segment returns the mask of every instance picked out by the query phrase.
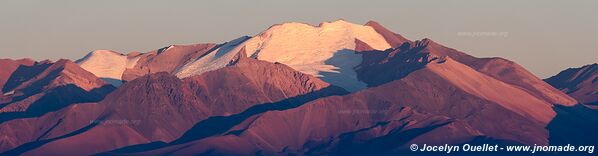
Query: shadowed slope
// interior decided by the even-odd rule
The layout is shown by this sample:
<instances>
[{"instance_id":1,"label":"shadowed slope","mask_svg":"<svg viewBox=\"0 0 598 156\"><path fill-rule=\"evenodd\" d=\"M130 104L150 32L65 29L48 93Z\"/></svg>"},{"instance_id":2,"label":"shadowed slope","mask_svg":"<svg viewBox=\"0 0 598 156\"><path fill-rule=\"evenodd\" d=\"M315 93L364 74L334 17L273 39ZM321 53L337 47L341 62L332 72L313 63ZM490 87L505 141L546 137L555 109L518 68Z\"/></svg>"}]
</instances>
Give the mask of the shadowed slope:
<instances>
[{"instance_id":1,"label":"shadowed slope","mask_svg":"<svg viewBox=\"0 0 598 156\"><path fill-rule=\"evenodd\" d=\"M205 44L166 47L146 54L132 53L126 55L108 51L96 51L85 57L81 66L115 82L128 81L97 104L72 105L81 102L102 100L103 81L66 61L17 67L10 77L7 91L13 91L0 101L0 110L10 112L0 115L0 148L10 154L41 155L93 154L122 155L365 155L403 154L411 143L424 144L502 143L510 144L543 145L569 142L593 144L594 135L580 135L596 130L595 113L580 105L572 98L545 83L516 63L500 58L477 58L439 44L429 39L410 41L374 22L358 25L339 20L314 26L300 23L288 23L274 26L254 37L242 37L221 45Z\"/></svg>"},{"instance_id":2,"label":"shadowed slope","mask_svg":"<svg viewBox=\"0 0 598 156\"><path fill-rule=\"evenodd\" d=\"M370 141L401 138L406 140L393 142L385 147L379 147L382 154L402 149L412 143L442 144L447 143L455 144L469 142L480 136L484 136L526 144L548 144L548 132L544 128L546 124L508 109L502 104L486 100L466 91L446 78L433 67L427 67L416 71L401 79L378 86L343 96L332 96L319 99L292 109L266 112L260 115L248 118L225 133L205 138L195 136L196 140L188 143L180 142L151 151L136 153L142 155L170 154L175 155L206 154L227 155L242 155L263 154L268 155L285 154L339 154L337 148L346 148L345 142L347 138L341 134L357 133L361 130L370 132L363 134L361 141ZM361 148L370 145L356 143L354 148ZM200 134L208 129L202 131L193 131L189 134Z\"/></svg>"},{"instance_id":3,"label":"shadowed slope","mask_svg":"<svg viewBox=\"0 0 598 156\"><path fill-rule=\"evenodd\" d=\"M579 101L581 103L593 105L598 105L598 64L594 63L594 64L584 66L579 68L570 68L561 72L558 74L549 78L545 79L546 82L568 94Z\"/></svg>"},{"instance_id":4,"label":"shadowed slope","mask_svg":"<svg viewBox=\"0 0 598 156\"><path fill-rule=\"evenodd\" d=\"M28 73L32 75L25 81L17 85L14 89L15 93L9 96L10 101L2 104L0 116L0 129L5 136L1 141L1 151L9 149L27 142L68 132L88 122L89 118L85 121L74 118L65 119L69 111L77 108L72 105L79 103L96 102L102 100L104 96L115 88L101 80L72 62L68 60L61 60L52 64L48 62L34 65L30 68L21 68L23 73ZM64 125L63 121L68 124Z\"/></svg>"},{"instance_id":5,"label":"shadowed slope","mask_svg":"<svg viewBox=\"0 0 598 156\"><path fill-rule=\"evenodd\" d=\"M13 155L12 153L20 153L26 151L21 149L32 149L31 144L37 144L41 146L41 143L68 134L88 125L101 114L104 106L93 103L87 103L85 104L80 104L72 105L57 111L48 113L38 118L26 118L13 120L0 124L0 133L4 135L0 142L0 153ZM23 145L29 142L30 145Z\"/></svg>"},{"instance_id":6,"label":"shadowed slope","mask_svg":"<svg viewBox=\"0 0 598 156\"><path fill-rule=\"evenodd\" d=\"M255 105L266 103L273 103L323 90L325 88L336 88L326 92L337 93L345 93L341 88L331 86L320 80L293 70L285 65L272 63L246 58L242 55L238 55L236 61L231 62L229 66L224 68L181 80L172 75L165 73L149 74L125 84L108 96L101 104L107 105L106 113L111 114L106 116L105 120L121 120L132 121L139 120L138 124L128 124L113 126L97 126L86 131L81 134L52 142L31 151L31 153L65 153L74 152L91 154L114 149L129 145L139 144L157 141L169 142L183 135L185 131L191 129L195 123L204 120L211 116L221 116L225 118L232 114L237 114ZM106 134L132 137L112 138L104 138ZM96 140L93 144L85 140Z\"/></svg>"},{"instance_id":7,"label":"shadowed slope","mask_svg":"<svg viewBox=\"0 0 598 156\"><path fill-rule=\"evenodd\" d=\"M62 108L74 103L95 102L100 101L108 93L114 89L114 88L72 62L68 60L61 60L55 63L47 63L36 65L42 68L32 67L30 71L22 71L34 76L28 76L27 80L14 87L14 94L9 96L9 102L1 104L0 123L17 118L36 117Z\"/></svg>"},{"instance_id":8,"label":"shadowed slope","mask_svg":"<svg viewBox=\"0 0 598 156\"><path fill-rule=\"evenodd\" d=\"M500 58L477 58L455 49L444 46L429 39L424 39L419 42L423 42L426 46L422 51L430 53L430 55L438 57L448 57L477 71L493 78L511 85L519 87L536 97L551 103L569 106L576 104L577 102L573 99L565 94L559 92L549 85L516 63Z\"/></svg>"},{"instance_id":9,"label":"shadowed slope","mask_svg":"<svg viewBox=\"0 0 598 156\"><path fill-rule=\"evenodd\" d=\"M574 145L598 145L598 134L596 134L595 130L598 129L598 110L591 109L583 105L576 105L572 107L562 106L557 106L553 108L557 113L557 115L546 128L550 131L550 144L561 145L571 144Z\"/></svg>"},{"instance_id":10,"label":"shadowed slope","mask_svg":"<svg viewBox=\"0 0 598 156\"><path fill-rule=\"evenodd\" d=\"M13 60L11 59L0 59L0 65L2 68L2 70L0 70L0 93L4 93L5 92L3 88L15 71L21 66L32 66L35 62L34 60L28 59ZM0 95L0 96L4 96L2 95ZM12 83L7 83L10 84Z\"/></svg>"},{"instance_id":11,"label":"shadowed slope","mask_svg":"<svg viewBox=\"0 0 598 156\"><path fill-rule=\"evenodd\" d=\"M6 82L2 89L3 92L7 92L12 91L17 87L23 83L28 81L36 76L48 68L53 63L48 61L43 61L45 62L37 62L33 63L30 65L20 65L10 73L9 77L7 77Z\"/></svg>"}]
</instances>

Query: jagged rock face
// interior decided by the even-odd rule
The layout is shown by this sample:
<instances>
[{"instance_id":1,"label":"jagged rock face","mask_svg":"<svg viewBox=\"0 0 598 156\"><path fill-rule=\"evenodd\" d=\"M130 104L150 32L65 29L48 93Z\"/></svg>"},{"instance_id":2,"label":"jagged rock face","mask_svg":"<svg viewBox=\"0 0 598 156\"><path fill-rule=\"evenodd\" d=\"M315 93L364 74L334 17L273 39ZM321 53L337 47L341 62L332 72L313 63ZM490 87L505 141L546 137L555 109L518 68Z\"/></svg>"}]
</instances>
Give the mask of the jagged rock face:
<instances>
[{"instance_id":1,"label":"jagged rock face","mask_svg":"<svg viewBox=\"0 0 598 156\"><path fill-rule=\"evenodd\" d=\"M558 74L549 78L545 79L546 82L559 89L572 97L576 99L581 103L593 105L598 105L598 64L594 63L595 64L586 65L582 67L576 68L570 68L561 72Z\"/></svg>"},{"instance_id":2,"label":"jagged rock face","mask_svg":"<svg viewBox=\"0 0 598 156\"><path fill-rule=\"evenodd\" d=\"M32 152L55 152L62 153L70 150L59 148L78 146L74 150L90 154L114 149L129 145L158 141L170 142L179 137L197 122L212 116L227 116L239 113L253 106L272 103L291 98L324 90L327 92L317 96L323 96L329 94L344 94L344 90L324 82L312 76L300 73L285 65L265 62L239 56L239 60L227 67L213 71L207 72L201 75L181 79L166 73L149 74L125 84L108 96L101 104L107 106L103 120L114 120L139 121L139 123L114 126L97 126L90 129L77 136L50 143ZM116 133L125 137L120 140L116 138L106 138L100 137L107 133ZM91 146L88 141L84 141L90 139L95 140L103 144Z\"/></svg>"}]
</instances>

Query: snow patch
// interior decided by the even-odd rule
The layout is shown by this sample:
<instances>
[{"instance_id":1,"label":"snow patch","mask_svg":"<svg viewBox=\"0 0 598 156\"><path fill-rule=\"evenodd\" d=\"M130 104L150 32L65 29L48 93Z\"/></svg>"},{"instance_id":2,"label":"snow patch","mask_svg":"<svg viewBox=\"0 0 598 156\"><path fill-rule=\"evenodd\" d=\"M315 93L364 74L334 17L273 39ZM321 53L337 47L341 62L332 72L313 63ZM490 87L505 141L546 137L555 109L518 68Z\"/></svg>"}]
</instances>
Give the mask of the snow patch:
<instances>
[{"instance_id":1,"label":"snow patch","mask_svg":"<svg viewBox=\"0 0 598 156\"><path fill-rule=\"evenodd\" d=\"M175 75L180 78L183 78L195 75L198 75L205 72L214 70L225 67L236 55L240 51L242 47L240 44L250 38L245 36L240 38L239 38L226 43L204 56L192 62L185 65L178 70Z\"/></svg>"},{"instance_id":2,"label":"snow patch","mask_svg":"<svg viewBox=\"0 0 598 156\"><path fill-rule=\"evenodd\" d=\"M13 90L8 92L7 92L3 94L5 96L9 96L14 94L16 92Z\"/></svg>"},{"instance_id":3,"label":"snow patch","mask_svg":"<svg viewBox=\"0 0 598 156\"><path fill-rule=\"evenodd\" d=\"M97 50L90 53L83 58L76 62L84 69L92 73L100 78L107 79L120 80L125 70L134 67L139 59L140 59L141 55L133 57L129 57L126 55L112 51L106 50ZM118 85L117 83L113 85Z\"/></svg>"}]
</instances>

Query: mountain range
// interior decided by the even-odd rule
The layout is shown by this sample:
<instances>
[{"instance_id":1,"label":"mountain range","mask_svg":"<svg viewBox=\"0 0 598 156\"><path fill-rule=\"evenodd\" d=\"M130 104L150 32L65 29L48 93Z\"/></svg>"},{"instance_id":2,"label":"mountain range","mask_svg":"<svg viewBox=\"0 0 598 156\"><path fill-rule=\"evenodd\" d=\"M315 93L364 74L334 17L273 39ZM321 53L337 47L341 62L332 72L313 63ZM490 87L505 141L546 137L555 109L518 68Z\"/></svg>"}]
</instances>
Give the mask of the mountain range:
<instances>
[{"instance_id":1,"label":"mountain range","mask_svg":"<svg viewBox=\"0 0 598 156\"><path fill-rule=\"evenodd\" d=\"M545 79L546 82L550 84L556 88L561 90L577 100L581 103L592 105L598 105L598 64L594 63L595 64L586 65L582 67L576 68L570 68L563 71L552 77Z\"/></svg>"},{"instance_id":2,"label":"mountain range","mask_svg":"<svg viewBox=\"0 0 598 156\"><path fill-rule=\"evenodd\" d=\"M471 144L530 145L598 145L598 136L595 132L598 128L598 65L594 63L580 68L571 68L543 81L515 62L499 57L479 58L442 45L430 39L410 40L373 21L362 25L338 20L314 25L294 22L274 25L255 36L245 36L223 43L205 43L190 45L171 45L146 53L134 52L125 54L108 50L96 50L77 60L44 61L0 59L0 89L0 153L8 155L293 155L389 155L408 153L410 144L452 145Z\"/></svg>"}]
</instances>

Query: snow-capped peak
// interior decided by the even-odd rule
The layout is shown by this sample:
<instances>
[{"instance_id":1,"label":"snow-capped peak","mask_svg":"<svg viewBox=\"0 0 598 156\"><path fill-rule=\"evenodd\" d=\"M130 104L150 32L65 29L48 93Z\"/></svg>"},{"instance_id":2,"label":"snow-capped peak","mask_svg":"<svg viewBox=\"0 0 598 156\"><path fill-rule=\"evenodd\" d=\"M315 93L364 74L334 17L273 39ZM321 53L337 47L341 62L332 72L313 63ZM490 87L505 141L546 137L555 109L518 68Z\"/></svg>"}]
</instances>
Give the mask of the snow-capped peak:
<instances>
[{"instance_id":1,"label":"snow-capped peak","mask_svg":"<svg viewBox=\"0 0 598 156\"><path fill-rule=\"evenodd\" d=\"M136 64L140 57L141 56L129 57L126 55L114 51L106 50L96 50L91 52L83 58L76 62L84 69L92 73L98 77L105 79L117 80L121 80L122 75L127 68L133 68ZM117 83L112 85L121 85ZM117 82L116 80L112 82Z\"/></svg>"},{"instance_id":2,"label":"snow-capped peak","mask_svg":"<svg viewBox=\"0 0 598 156\"><path fill-rule=\"evenodd\" d=\"M267 30L236 46L236 48L228 48L228 52L220 49L215 53L222 54L226 54L227 57L234 57L241 47L245 47L247 56L271 62L277 62L285 64L299 71L319 77L325 81L335 85L340 86L350 91L353 91L365 88L366 84L358 80L355 72L353 68L361 63L361 54L355 52L355 41L359 40L378 50L384 50L391 47L385 39L371 27L362 25L355 24L342 20L338 20L333 22L326 22L322 23L318 26L314 26L307 24L294 22L275 25L271 27ZM205 65L210 66L206 60L213 60L213 58L207 59L200 58L199 60L189 64L203 64L201 65L187 65L176 75L180 77L187 77L218 68L206 68ZM201 69L194 70L185 68L195 68L200 66ZM214 53L206 56L213 57ZM224 66L217 64L219 68Z\"/></svg>"}]
</instances>

